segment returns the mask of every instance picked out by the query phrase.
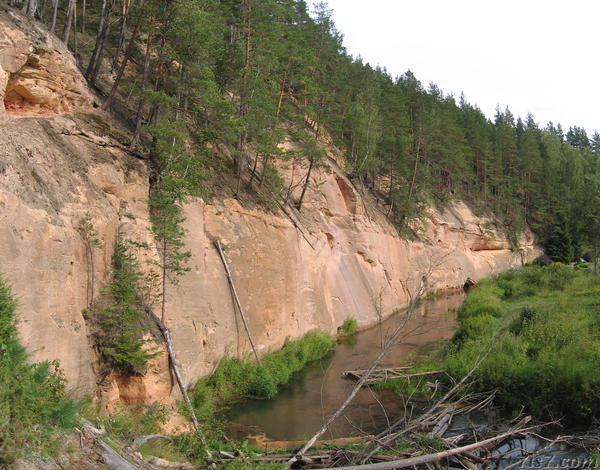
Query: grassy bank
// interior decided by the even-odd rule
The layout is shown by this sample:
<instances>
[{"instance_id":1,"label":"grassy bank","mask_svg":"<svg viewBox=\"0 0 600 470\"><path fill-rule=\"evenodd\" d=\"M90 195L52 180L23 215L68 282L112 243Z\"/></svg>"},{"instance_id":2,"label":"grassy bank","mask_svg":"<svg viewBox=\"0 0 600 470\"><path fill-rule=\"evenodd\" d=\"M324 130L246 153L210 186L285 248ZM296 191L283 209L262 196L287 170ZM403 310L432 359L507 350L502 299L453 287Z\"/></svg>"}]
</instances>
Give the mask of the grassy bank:
<instances>
[{"instance_id":1,"label":"grassy bank","mask_svg":"<svg viewBox=\"0 0 600 470\"><path fill-rule=\"evenodd\" d=\"M600 277L583 268L570 269L560 263L545 267L532 266L506 272L495 279L484 281L469 295L459 313L460 327L455 336L453 347L445 362L445 368L452 376L459 377L465 374L482 351L491 350L477 371L476 389L484 390L497 388L499 402L508 409L517 411L523 404L530 413L540 417L564 416L565 420L572 422L590 422L600 414Z\"/></svg>"},{"instance_id":2,"label":"grassy bank","mask_svg":"<svg viewBox=\"0 0 600 470\"><path fill-rule=\"evenodd\" d=\"M484 359L473 375L475 380L471 388L476 391L497 390L497 403L513 413L524 407L525 411L539 418L553 418L562 417L564 422L587 424L600 417L600 276L594 274L584 265L570 267L557 263L546 267L528 266L503 273L495 278L482 280L468 296L458 313L459 327L443 355L419 366L419 370L442 369L456 381L468 373L479 357ZM380 388L392 389L404 393L425 392L429 389L422 383L410 383L401 380L380 384Z\"/></svg>"},{"instance_id":3,"label":"grassy bank","mask_svg":"<svg viewBox=\"0 0 600 470\"><path fill-rule=\"evenodd\" d=\"M289 381L294 374L304 368L308 363L325 357L334 347L334 340L329 336L320 332L309 332L300 339L286 343L282 349L262 355L260 366L252 356L240 359L226 357L221 360L217 368L211 376L197 382L190 397L211 449L216 450L224 450L232 452L236 450L225 438L223 430L227 417L226 408L243 399L268 399L276 395L280 387ZM193 463L201 464L205 458L205 450L196 433L188 433L175 437L173 444L162 445ZM246 454L259 450L246 447ZM181 412L185 415L187 411L182 407ZM234 469L236 464L232 464Z\"/></svg>"},{"instance_id":4,"label":"grassy bank","mask_svg":"<svg viewBox=\"0 0 600 470\"><path fill-rule=\"evenodd\" d=\"M498 390L497 402L509 411L518 411L523 405L526 411L540 418L561 417L569 423L589 423L600 415L600 308L600 276L594 275L584 266L571 268L558 263L545 267L529 266L516 270L511 270L493 279L483 280L469 295L459 311L459 327L443 361L443 367L450 376L459 379L470 370L479 357L485 357L474 375L476 380L472 387L477 391Z\"/></svg>"},{"instance_id":5,"label":"grassy bank","mask_svg":"<svg viewBox=\"0 0 600 470\"><path fill-rule=\"evenodd\" d=\"M226 403L245 398L258 398L265 399L272 398L277 392L280 386L288 382L293 374L304 368L308 363L323 358L334 348L334 341L326 334L317 331L308 333L298 340L288 342L279 350L264 355L261 359L261 366L253 358L249 357L243 359L223 358L215 371L209 379L200 382L193 399L201 398L204 400L207 388L211 391L215 400L220 403Z\"/></svg>"}]
</instances>

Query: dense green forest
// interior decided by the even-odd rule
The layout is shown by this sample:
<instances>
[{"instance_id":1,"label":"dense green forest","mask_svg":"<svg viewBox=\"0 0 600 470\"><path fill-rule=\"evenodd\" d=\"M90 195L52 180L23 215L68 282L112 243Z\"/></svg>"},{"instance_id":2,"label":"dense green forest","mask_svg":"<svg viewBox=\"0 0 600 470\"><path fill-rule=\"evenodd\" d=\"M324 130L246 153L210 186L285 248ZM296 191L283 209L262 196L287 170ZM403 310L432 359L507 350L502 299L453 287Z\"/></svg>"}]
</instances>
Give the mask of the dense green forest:
<instances>
[{"instance_id":1,"label":"dense green forest","mask_svg":"<svg viewBox=\"0 0 600 470\"><path fill-rule=\"evenodd\" d=\"M589 137L582 127L540 126L530 114L525 120L515 118L509 109L498 109L492 121L462 95L458 100L433 84L425 86L409 71L397 78L354 57L345 51L326 4L320 4L310 13L304 0L126 0L66 1L28 0L21 4L23 11L43 21L76 51L88 82L105 94L105 107L126 110L134 131L133 144L142 143L150 149L158 200L175 202L202 189L202 182L217 156L208 149L223 145L232 150L232 172L237 175L236 196L242 183L257 181L300 211L311 171L323 163L326 155L316 141L328 135L345 154L347 170L356 183L368 188L387 206L386 210L399 227L407 227L428 205L441 205L453 199L463 199L481 212L494 213L516 246L519 232L529 224L551 257L559 261L576 261L586 250L598 252L600 229L600 134ZM304 169L297 184L304 189L292 202L273 163L285 159L296 159ZM287 132L303 144L304 153L284 152L277 146ZM102 80L102 68L111 67L110 80Z\"/></svg>"}]
</instances>

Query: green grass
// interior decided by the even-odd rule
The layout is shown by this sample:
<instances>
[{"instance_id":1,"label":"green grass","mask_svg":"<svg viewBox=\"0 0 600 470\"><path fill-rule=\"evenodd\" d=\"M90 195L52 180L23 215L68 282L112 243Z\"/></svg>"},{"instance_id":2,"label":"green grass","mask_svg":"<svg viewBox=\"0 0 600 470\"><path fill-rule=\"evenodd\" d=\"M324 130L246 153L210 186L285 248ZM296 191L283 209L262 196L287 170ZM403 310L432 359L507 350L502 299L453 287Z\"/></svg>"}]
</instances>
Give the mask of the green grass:
<instances>
[{"instance_id":1,"label":"green grass","mask_svg":"<svg viewBox=\"0 0 600 470\"><path fill-rule=\"evenodd\" d=\"M259 366L253 358L249 357L243 359L223 358L211 378L204 384L200 381L200 386L195 388L194 395L195 406L201 410L203 406L209 406L207 387L212 390L214 399L220 403L229 402L244 398L272 398L277 392L279 387L289 381L293 374L304 368L308 363L323 358L334 348L334 341L327 335L320 332L310 332L298 340L289 342L280 350L266 354L261 359L262 366Z\"/></svg>"},{"instance_id":2,"label":"green grass","mask_svg":"<svg viewBox=\"0 0 600 470\"><path fill-rule=\"evenodd\" d=\"M352 336L356 334L358 330L358 323L356 319L352 317L348 317L343 323L339 328L338 326L337 332L339 337L347 337Z\"/></svg>"},{"instance_id":3,"label":"green grass","mask_svg":"<svg viewBox=\"0 0 600 470\"><path fill-rule=\"evenodd\" d=\"M19 342L16 325L16 314L17 304L7 283L0 277L0 466L11 463L23 456L50 454L60 446L55 437L57 430L75 426L78 407L78 403L68 397L65 391L65 381L60 371L58 362L46 362L35 364L29 364L25 350Z\"/></svg>"},{"instance_id":4,"label":"green grass","mask_svg":"<svg viewBox=\"0 0 600 470\"><path fill-rule=\"evenodd\" d=\"M453 339L453 345L444 362L446 371L456 379L464 376L484 350L490 351L476 372L475 390L498 389L497 401L506 409L516 411L525 406L526 411L540 418L564 416L565 421L576 423L589 423L600 414L600 278L585 268L571 269L557 263L547 267L530 266L506 272L494 279L483 280L469 295L459 312L460 325Z\"/></svg>"}]
</instances>

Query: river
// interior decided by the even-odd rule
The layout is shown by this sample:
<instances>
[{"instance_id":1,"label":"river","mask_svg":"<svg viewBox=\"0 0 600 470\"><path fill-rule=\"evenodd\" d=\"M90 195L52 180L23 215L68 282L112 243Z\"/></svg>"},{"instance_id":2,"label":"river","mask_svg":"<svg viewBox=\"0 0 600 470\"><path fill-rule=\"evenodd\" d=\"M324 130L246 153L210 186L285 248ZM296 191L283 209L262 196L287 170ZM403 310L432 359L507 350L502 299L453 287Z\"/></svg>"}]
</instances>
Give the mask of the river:
<instances>
[{"instance_id":1,"label":"river","mask_svg":"<svg viewBox=\"0 0 600 470\"><path fill-rule=\"evenodd\" d=\"M230 419L236 423L264 432L269 440L286 441L301 440L314 434L350 393L354 385L354 381L341 377L344 371L366 368L379 352L383 338L396 327L404 317L404 313L399 313L388 318L382 324L360 332L356 335L341 342L327 358L314 362L297 375L272 400L251 400L238 404L231 411ZM451 338L457 325L456 310L462 303L465 296L460 292L431 300L423 301L401 334L397 343L388 353L381 364L382 367L407 365L412 363L441 341ZM369 388L364 388L357 395L342 417L337 420L324 438L358 436L365 432L370 433L385 426L386 422L400 416L404 411L398 396L389 391L375 392Z\"/></svg>"}]
</instances>

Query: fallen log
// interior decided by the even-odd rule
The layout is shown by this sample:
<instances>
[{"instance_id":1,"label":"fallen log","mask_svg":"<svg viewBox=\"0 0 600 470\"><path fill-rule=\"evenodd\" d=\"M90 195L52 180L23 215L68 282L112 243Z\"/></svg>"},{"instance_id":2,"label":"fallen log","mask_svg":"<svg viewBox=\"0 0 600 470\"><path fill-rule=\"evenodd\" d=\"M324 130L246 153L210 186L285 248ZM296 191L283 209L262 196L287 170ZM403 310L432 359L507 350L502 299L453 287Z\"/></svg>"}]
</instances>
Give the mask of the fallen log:
<instances>
[{"instance_id":1,"label":"fallen log","mask_svg":"<svg viewBox=\"0 0 600 470\"><path fill-rule=\"evenodd\" d=\"M452 419L454 415L454 409L453 407L449 409L435 425L432 430L428 433L428 437L433 438L438 438L442 437L451 424Z\"/></svg>"},{"instance_id":2,"label":"fallen log","mask_svg":"<svg viewBox=\"0 0 600 470\"><path fill-rule=\"evenodd\" d=\"M176 378L177 383L191 417L192 423L195 430L200 439L202 444L205 448L208 457L212 459L212 454L209 448L196 416L195 411L188 394L177 362L175 353L169 330L162 321L146 303L142 301L142 304L147 313L155 323L160 332L163 337L167 351L170 366Z\"/></svg>"},{"instance_id":3,"label":"fallen log","mask_svg":"<svg viewBox=\"0 0 600 470\"><path fill-rule=\"evenodd\" d=\"M367 380L363 381L365 385L370 385L380 381L391 380L408 379L429 376L436 375L444 372L440 370L420 372L408 374L403 374L402 371L408 370L412 367L409 366L405 367L377 369L372 372ZM365 370L353 370L349 371L343 371L342 376L356 380L361 380L367 371Z\"/></svg>"},{"instance_id":4,"label":"fallen log","mask_svg":"<svg viewBox=\"0 0 600 470\"><path fill-rule=\"evenodd\" d=\"M484 448L503 441L510 437L528 432L545 425L537 425L526 428L512 430L482 441L436 453L387 462L339 467L335 467L335 470L391 470L422 465L435 462L467 452L477 449ZM327 470L334 470L333 467Z\"/></svg>"},{"instance_id":5,"label":"fallen log","mask_svg":"<svg viewBox=\"0 0 600 470\"><path fill-rule=\"evenodd\" d=\"M251 333L249 327L248 322L245 315L239 298L235 286L227 261L224 254L219 240L215 238L214 244L219 254L225 269L227 278L231 289L232 294L241 317L250 343L256 360L259 365L261 364Z\"/></svg>"}]
</instances>

